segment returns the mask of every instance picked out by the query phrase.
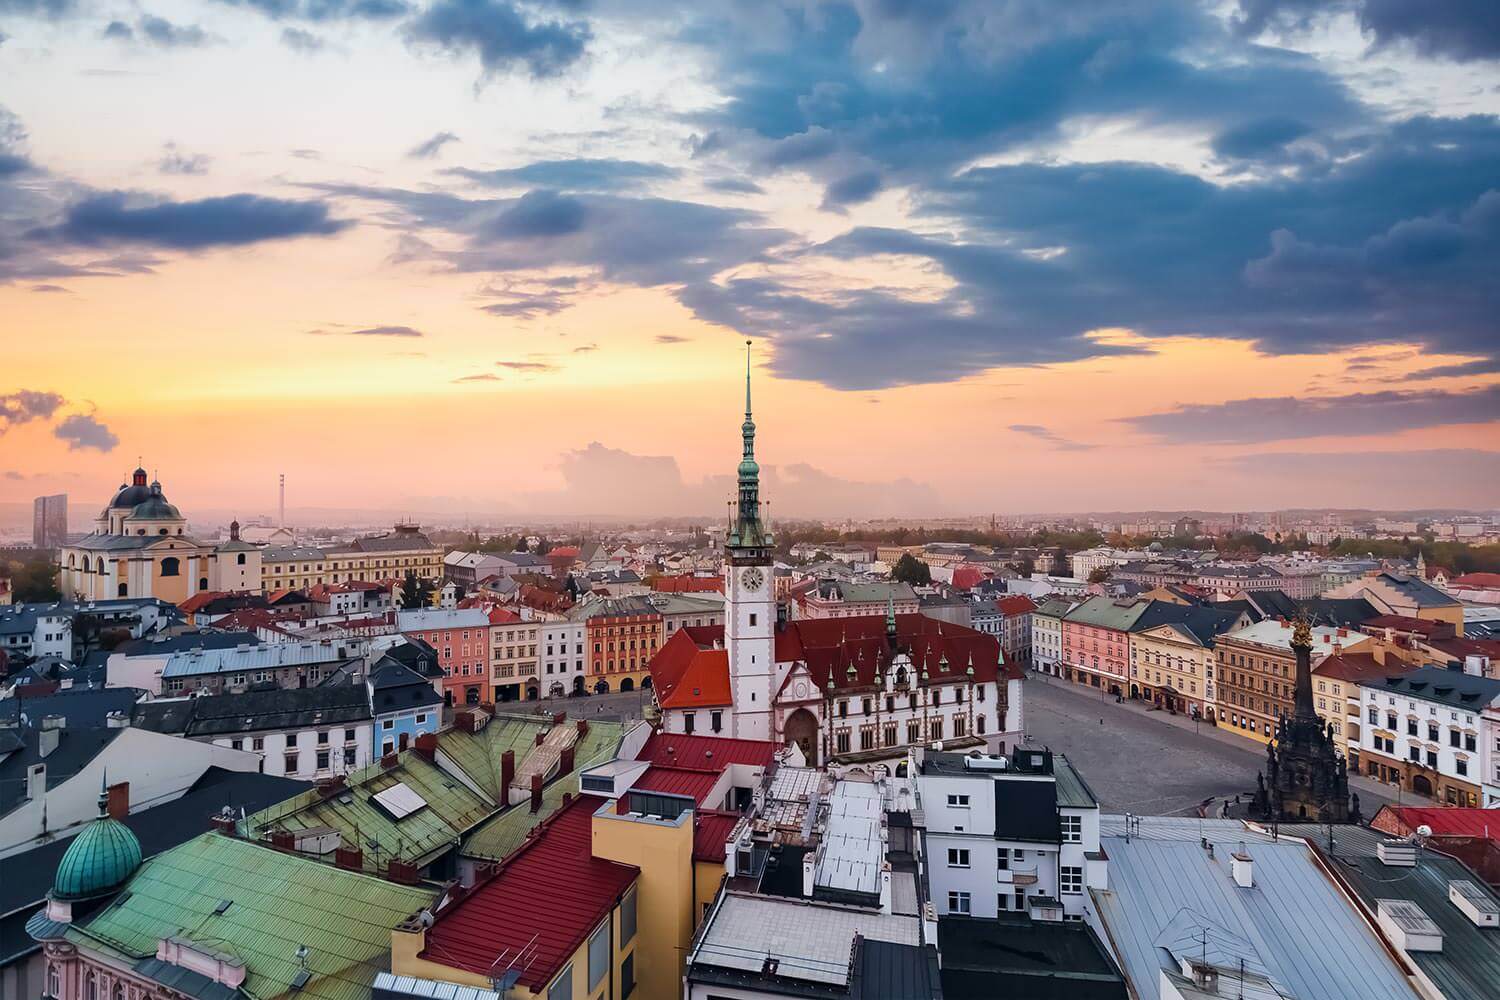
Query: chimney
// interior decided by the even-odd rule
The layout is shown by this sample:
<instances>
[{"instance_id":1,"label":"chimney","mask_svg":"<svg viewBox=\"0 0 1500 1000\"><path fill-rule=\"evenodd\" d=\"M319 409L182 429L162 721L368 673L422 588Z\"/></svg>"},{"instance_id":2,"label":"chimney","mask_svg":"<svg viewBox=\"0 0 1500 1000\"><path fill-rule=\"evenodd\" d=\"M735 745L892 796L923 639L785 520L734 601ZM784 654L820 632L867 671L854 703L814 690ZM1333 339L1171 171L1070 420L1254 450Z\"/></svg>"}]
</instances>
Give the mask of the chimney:
<instances>
[{"instance_id":1,"label":"chimney","mask_svg":"<svg viewBox=\"0 0 1500 1000\"><path fill-rule=\"evenodd\" d=\"M129 716L123 711L117 710L106 714L106 729L120 729L127 728L130 724Z\"/></svg>"},{"instance_id":2,"label":"chimney","mask_svg":"<svg viewBox=\"0 0 1500 1000\"><path fill-rule=\"evenodd\" d=\"M124 820L129 815L130 785L128 781L110 785L107 789L106 811L108 816L117 820Z\"/></svg>"},{"instance_id":3,"label":"chimney","mask_svg":"<svg viewBox=\"0 0 1500 1000\"><path fill-rule=\"evenodd\" d=\"M46 764L38 763L30 766L27 771L26 784L26 799L35 800L44 796L47 788L46 775Z\"/></svg>"},{"instance_id":4,"label":"chimney","mask_svg":"<svg viewBox=\"0 0 1500 1000\"><path fill-rule=\"evenodd\" d=\"M335 849L335 863L337 867L349 870L358 871L362 870L362 850L357 847L349 847L341 846Z\"/></svg>"},{"instance_id":5,"label":"chimney","mask_svg":"<svg viewBox=\"0 0 1500 1000\"><path fill-rule=\"evenodd\" d=\"M236 833L236 822L232 815L215 814L211 819L211 828L216 831L224 835L233 837Z\"/></svg>"},{"instance_id":6,"label":"chimney","mask_svg":"<svg viewBox=\"0 0 1500 1000\"><path fill-rule=\"evenodd\" d=\"M508 800L509 790L515 775L515 754L513 750L507 750L502 753L501 766L501 795Z\"/></svg>"},{"instance_id":7,"label":"chimney","mask_svg":"<svg viewBox=\"0 0 1500 1000\"><path fill-rule=\"evenodd\" d=\"M414 885L419 881L419 874L416 866L410 862L397 859L391 859L388 864L387 875L388 879L399 884Z\"/></svg>"},{"instance_id":8,"label":"chimney","mask_svg":"<svg viewBox=\"0 0 1500 1000\"><path fill-rule=\"evenodd\" d=\"M295 849L295 836L291 831L283 830L272 830L269 836L269 840L272 846L280 849L291 850Z\"/></svg>"},{"instance_id":9,"label":"chimney","mask_svg":"<svg viewBox=\"0 0 1500 1000\"><path fill-rule=\"evenodd\" d=\"M535 746L539 747L543 745L545 740L545 732L537 731L534 738Z\"/></svg>"},{"instance_id":10,"label":"chimney","mask_svg":"<svg viewBox=\"0 0 1500 1000\"><path fill-rule=\"evenodd\" d=\"M435 753L437 746L437 734L430 732L425 732L418 735L415 744L415 752L430 763L435 763Z\"/></svg>"},{"instance_id":11,"label":"chimney","mask_svg":"<svg viewBox=\"0 0 1500 1000\"><path fill-rule=\"evenodd\" d=\"M531 782L530 811L534 814L539 812L542 804L542 775L534 772L531 776Z\"/></svg>"},{"instance_id":12,"label":"chimney","mask_svg":"<svg viewBox=\"0 0 1500 1000\"><path fill-rule=\"evenodd\" d=\"M399 762L399 755L393 751L382 756L380 760L381 766L384 770L390 770L395 768Z\"/></svg>"},{"instance_id":13,"label":"chimney","mask_svg":"<svg viewBox=\"0 0 1500 1000\"><path fill-rule=\"evenodd\" d=\"M399 733L398 742L398 751L404 751L410 748L410 734L406 732Z\"/></svg>"},{"instance_id":14,"label":"chimney","mask_svg":"<svg viewBox=\"0 0 1500 1000\"><path fill-rule=\"evenodd\" d=\"M47 727L44 719L44 724L38 735L38 754L40 758L44 759L51 755L59 746L61 730Z\"/></svg>"},{"instance_id":15,"label":"chimney","mask_svg":"<svg viewBox=\"0 0 1500 1000\"><path fill-rule=\"evenodd\" d=\"M574 770L575 762L576 747L571 745L561 749L560 759L559 774L563 775L569 774Z\"/></svg>"},{"instance_id":16,"label":"chimney","mask_svg":"<svg viewBox=\"0 0 1500 1000\"><path fill-rule=\"evenodd\" d=\"M578 733L580 739L584 737L588 734L589 728L587 720L583 719L579 719L576 723Z\"/></svg>"},{"instance_id":17,"label":"chimney","mask_svg":"<svg viewBox=\"0 0 1500 1000\"><path fill-rule=\"evenodd\" d=\"M1243 849L1232 854L1232 875L1237 886L1248 889L1253 887L1253 858Z\"/></svg>"}]
</instances>

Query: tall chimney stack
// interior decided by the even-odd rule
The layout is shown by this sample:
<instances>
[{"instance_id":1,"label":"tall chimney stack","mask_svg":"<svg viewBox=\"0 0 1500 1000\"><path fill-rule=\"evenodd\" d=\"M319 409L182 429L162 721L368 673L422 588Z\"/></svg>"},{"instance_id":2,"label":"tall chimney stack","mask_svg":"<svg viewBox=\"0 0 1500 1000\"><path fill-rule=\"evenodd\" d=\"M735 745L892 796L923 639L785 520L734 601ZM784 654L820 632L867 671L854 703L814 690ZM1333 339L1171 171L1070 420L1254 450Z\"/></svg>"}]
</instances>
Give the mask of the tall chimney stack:
<instances>
[{"instance_id":1,"label":"tall chimney stack","mask_svg":"<svg viewBox=\"0 0 1500 1000\"><path fill-rule=\"evenodd\" d=\"M283 529L286 527L285 514L285 473L279 475L279 511L278 526Z\"/></svg>"}]
</instances>

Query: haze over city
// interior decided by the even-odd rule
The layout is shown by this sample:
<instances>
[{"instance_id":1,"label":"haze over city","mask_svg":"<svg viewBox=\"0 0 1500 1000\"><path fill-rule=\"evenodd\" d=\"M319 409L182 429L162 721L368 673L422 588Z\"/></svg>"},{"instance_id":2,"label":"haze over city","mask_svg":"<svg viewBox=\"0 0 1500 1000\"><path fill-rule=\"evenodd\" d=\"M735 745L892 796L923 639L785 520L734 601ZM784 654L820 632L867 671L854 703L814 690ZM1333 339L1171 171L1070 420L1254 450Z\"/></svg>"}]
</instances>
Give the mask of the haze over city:
<instances>
[{"instance_id":1,"label":"haze over city","mask_svg":"<svg viewBox=\"0 0 1500 1000\"><path fill-rule=\"evenodd\" d=\"M891 516L1051 510L1490 506L1500 484L1495 274L1500 263L1500 105L1493 20L1393 16L1390 4L1108 4L706 4L439 2L126 3L0 2L0 503L52 492L105 496L140 459L194 509L268 513L284 472L296 507L525 514L718 515L727 496L745 340L752 339L766 496L783 516Z\"/></svg>"}]
</instances>

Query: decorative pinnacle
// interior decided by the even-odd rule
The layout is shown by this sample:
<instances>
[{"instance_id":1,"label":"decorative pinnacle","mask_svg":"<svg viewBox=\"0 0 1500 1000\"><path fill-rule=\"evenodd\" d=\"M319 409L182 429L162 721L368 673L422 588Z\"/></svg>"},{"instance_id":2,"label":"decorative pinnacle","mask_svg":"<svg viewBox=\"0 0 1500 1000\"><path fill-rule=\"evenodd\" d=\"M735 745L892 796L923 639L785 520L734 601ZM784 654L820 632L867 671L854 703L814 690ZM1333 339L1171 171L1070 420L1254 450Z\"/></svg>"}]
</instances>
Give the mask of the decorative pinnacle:
<instances>
[{"instance_id":1,"label":"decorative pinnacle","mask_svg":"<svg viewBox=\"0 0 1500 1000\"><path fill-rule=\"evenodd\" d=\"M746 401L745 410L747 420L751 415L751 351L752 341L748 340L746 342L747 351L746 354Z\"/></svg>"},{"instance_id":2,"label":"decorative pinnacle","mask_svg":"<svg viewBox=\"0 0 1500 1000\"><path fill-rule=\"evenodd\" d=\"M1298 646L1310 649L1312 645L1312 638L1310 622L1307 616L1306 609L1302 609L1295 620L1293 634L1291 641L1291 646Z\"/></svg>"}]
</instances>

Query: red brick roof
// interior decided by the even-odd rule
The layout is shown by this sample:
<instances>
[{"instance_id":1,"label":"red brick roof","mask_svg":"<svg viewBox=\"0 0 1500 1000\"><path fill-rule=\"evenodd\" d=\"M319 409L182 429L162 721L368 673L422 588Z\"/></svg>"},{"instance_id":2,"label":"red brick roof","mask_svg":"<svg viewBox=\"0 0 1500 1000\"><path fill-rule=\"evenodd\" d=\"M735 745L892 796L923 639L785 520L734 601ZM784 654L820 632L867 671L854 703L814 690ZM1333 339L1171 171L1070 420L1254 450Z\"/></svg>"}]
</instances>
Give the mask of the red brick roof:
<instances>
[{"instance_id":1,"label":"red brick roof","mask_svg":"<svg viewBox=\"0 0 1500 1000\"><path fill-rule=\"evenodd\" d=\"M1380 811L1393 813L1407 829L1413 831L1421 825L1431 826L1434 836L1465 836L1500 840L1500 812L1494 809L1443 807L1406 807L1387 805Z\"/></svg>"},{"instance_id":2,"label":"red brick roof","mask_svg":"<svg viewBox=\"0 0 1500 1000\"><path fill-rule=\"evenodd\" d=\"M694 816L694 831L693 860L698 861L723 863L725 859L725 845L732 831L742 817L739 813L714 810L697 810Z\"/></svg>"},{"instance_id":3,"label":"red brick roof","mask_svg":"<svg viewBox=\"0 0 1500 1000\"><path fill-rule=\"evenodd\" d=\"M492 625L515 624L523 620L519 614L506 608L497 606L489 609L488 614L489 620Z\"/></svg>"},{"instance_id":4,"label":"red brick roof","mask_svg":"<svg viewBox=\"0 0 1500 1000\"><path fill-rule=\"evenodd\" d=\"M1372 628L1391 629L1401 632L1413 632L1425 636L1454 634L1456 628L1452 623L1397 615L1381 615L1364 621L1360 624Z\"/></svg>"},{"instance_id":5,"label":"red brick roof","mask_svg":"<svg viewBox=\"0 0 1500 1000\"><path fill-rule=\"evenodd\" d=\"M514 955L530 946L533 959L521 973L520 984L539 994L638 878L639 868L592 857L592 816L607 800L594 796L581 796L558 812L506 860L498 874L475 887L467 896L438 910L420 958L487 977L502 954Z\"/></svg>"},{"instance_id":6,"label":"red brick roof","mask_svg":"<svg viewBox=\"0 0 1500 1000\"><path fill-rule=\"evenodd\" d=\"M665 708L732 706L726 650L713 648L713 640L704 633L715 632L722 637L722 629L710 629L703 627L684 627L673 634L653 656L649 667L658 703Z\"/></svg>"},{"instance_id":7,"label":"red brick roof","mask_svg":"<svg viewBox=\"0 0 1500 1000\"><path fill-rule=\"evenodd\" d=\"M650 578L647 582L653 591L667 593L722 592L723 582L721 577L715 576L705 577L689 575L679 575L675 576L662 576Z\"/></svg>"},{"instance_id":8,"label":"red brick roof","mask_svg":"<svg viewBox=\"0 0 1500 1000\"><path fill-rule=\"evenodd\" d=\"M659 765L653 764L632 786L633 790L649 791L688 796L699 806L703 805L719 780L722 768L716 767L710 770Z\"/></svg>"},{"instance_id":9,"label":"red brick roof","mask_svg":"<svg viewBox=\"0 0 1500 1000\"><path fill-rule=\"evenodd\" d=\"M763 767L771 765L779 748L777 744L766 741L695 735L671 734L658 731L648 738L635 759L656 764L716 771L733 764L740 764Z\"/></svg>"},{"instance_id":10,"label":"red brick roof","mask_svg":"<svg viewBox=\"0 0 1500 1000\"><path fill-rule=\"evenodd\" d=\"M1500 589L1500 573L1478 572L1463 575L1449 579L1449 585L1469 589Z\"/></svg>"},{"instance_id":11,"label":"red brick roof","mask_svg":"<svg viewBox=\"0 0 1500 1000\"><path fill-rule=\"evenodd\" d=\"M1389 657L1383 665L1373 655L1363 652L1350 653L1346 652L1326 657L1313 668L1313 673L1320 678L1336 679L1358 684L1378 682L1388 677L1407 673L1416 668L1394 657Z\"/></svg>"},{"instance_id":12,"label":"red brick roof","mask_svg":"<svg viewBox=\"0 0 1500 1000\"><path fill-rule=\"evenodd\" d=\"M1034 612L1037 608L1037 604L1027 595L1013 595L1000 598L994 602L998 610L1007 617Z\"/></svg>"},{"instance_id":13,"label":"red brick roof","mask_svg":"<svg viewBox=\"0 0 1500 1000\"><path fill-rule=\"evenodd\" d=\"M212 601L225 597L230 596L230 592L216 591L201 591L178 604L179 609L185 613L191 615L196 613Z\"/></svg>"}]
</instances>

